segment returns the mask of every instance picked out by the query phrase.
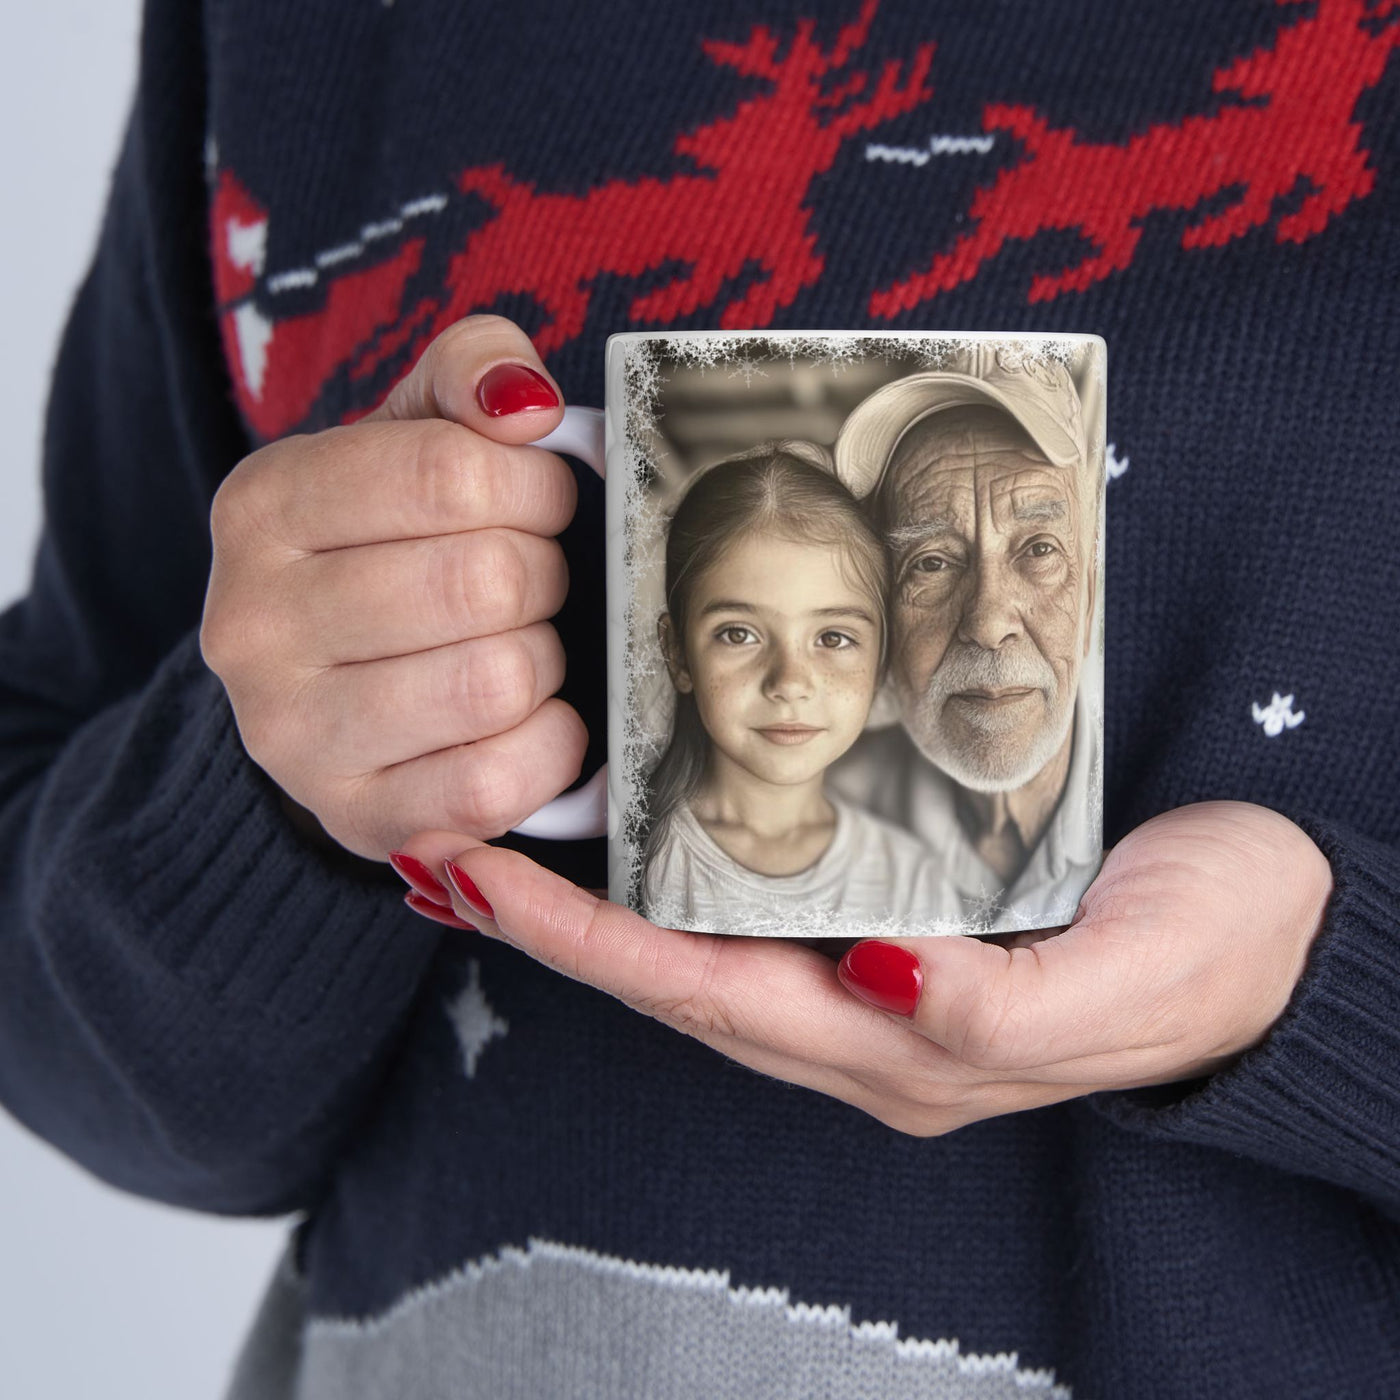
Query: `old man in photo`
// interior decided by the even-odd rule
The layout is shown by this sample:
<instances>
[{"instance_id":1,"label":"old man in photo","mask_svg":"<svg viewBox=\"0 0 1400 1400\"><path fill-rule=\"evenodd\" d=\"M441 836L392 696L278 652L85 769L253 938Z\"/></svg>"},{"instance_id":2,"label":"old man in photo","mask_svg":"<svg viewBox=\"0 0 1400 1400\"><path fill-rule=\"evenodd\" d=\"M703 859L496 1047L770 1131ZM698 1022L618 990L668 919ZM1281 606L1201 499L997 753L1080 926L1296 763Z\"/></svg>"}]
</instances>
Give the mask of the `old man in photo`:
<instances>
[{"instance_id":1,"label":"old man in photo","mask_svg":"<svg viewBox=\"0 0 1400 1400\"><path fill-rule=\"evenodd\" d=\"M919 835L936 854L962 897L970 928L997 931L1067 923L1101 861L1101 661L1095 627L1102 470L1087 444L1079 395L1064 364L989 345L979 345L952 368L913 374L882 387L851 412L836 444L838 473L865 502L892 555L889 685L900 722L867 734L831 776L838 791Z\"/></svg>"}]
</instances>

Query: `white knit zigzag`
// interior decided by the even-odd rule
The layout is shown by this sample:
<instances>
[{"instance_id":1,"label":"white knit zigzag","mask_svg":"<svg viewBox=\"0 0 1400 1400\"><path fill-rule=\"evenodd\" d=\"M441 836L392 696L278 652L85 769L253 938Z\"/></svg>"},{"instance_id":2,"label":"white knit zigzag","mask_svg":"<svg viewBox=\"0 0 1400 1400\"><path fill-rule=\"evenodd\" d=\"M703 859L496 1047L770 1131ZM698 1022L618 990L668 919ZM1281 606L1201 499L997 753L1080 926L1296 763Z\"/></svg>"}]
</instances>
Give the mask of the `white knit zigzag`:
<instances>
[{"instance_id":1,"label":"white knit zigzag","mask_svg":"<svg viewBox=\"0 0 1400 1400\"><path fill-rule=\"evenodd\" d=\"M314 286L319 279L319 273L363 254L368 244L401 232L408 221L427 215L441 213L448 205L448 196L441 192L433 192L402 203L393 215L363 225L357 238L335 244L314 254L311 261L312 265L287 269L269 277L265 289L273 295L286 291ZM265 241L266 221L261 225ZM255 270L261 273L261 260Z\"/></svg>"},{"instance_id":2,"label":"white knit zigzag","mask_svg":"<svg viewBox=\"0 0 1400 1400\"><path fill-rule=\"evenodd\" d=\"M992 135L965 136L942 134L931 136L926 147L901 147L869 142L865 149L865 161L881 161L890 163L909 164L919 168L925 165L935 156L973 154L986 155L994 148L996 138Z\"/></svg>"}]
</instances>

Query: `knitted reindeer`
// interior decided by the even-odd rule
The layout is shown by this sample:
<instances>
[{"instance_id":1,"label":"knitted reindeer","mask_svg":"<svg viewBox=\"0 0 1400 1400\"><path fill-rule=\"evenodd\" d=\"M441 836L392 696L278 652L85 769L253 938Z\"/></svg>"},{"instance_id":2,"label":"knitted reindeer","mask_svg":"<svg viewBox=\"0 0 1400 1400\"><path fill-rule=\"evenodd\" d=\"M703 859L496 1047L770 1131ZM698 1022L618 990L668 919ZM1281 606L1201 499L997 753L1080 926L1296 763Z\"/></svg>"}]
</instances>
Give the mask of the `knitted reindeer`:
<instances>
[{"instance_id":1,"label":"knitted reindeer","mask_svg":"<svg viewBox=\"0 0 1400 1400\"><path fill-rule=\"evenodd\" d=\"M762 326L820 276L823 265L806 198L814 178L830 168L847 138L925 102L933 44L918 47L901 82L899 62L887 62L873 85L864 71L827 85L865 42L879 0L864 0L857 19L840 30L830 50L815 43L813 22L802 20L786 50L768 29L756 26L743 44L707 40L702 47L711 62L768 82L767 90L740 103L735 111L676 139L673 150L701 172L637 180L613 179L578 195L542 193L496 166L470 168L459 178L460 189L477 192L494 206L497 216L471 235L449 269L450 295L434 319L427 339L468 312L512 293L531 297L548 318L534 337L542 355L556 349L582 331L596 279L606 274L634 279L673 263L683 268L669 283L634 299L628 312L630 322L663 324L721 300L734 280L751 273L752 284L724 304L718 323L725 328ZM718 223L743 232L719 238L712 232Z\"/></svg>"},{"instance_id":2,"label":"knitted reindeer","mask_svg":"<svg viewBox=\"0 0 1400 1400\"><path fill-rule=\"evenodd\" d=\"M1312 186L1295 211L1279 219L1274 233L1278 242L1300 242L1320 232L1332 217L1370 192L1375 181L1354 115L1358 99L1381 79L1391 50L1400 42L1400 26L1382 21L1400 6L1393 0L1369 8L1363 0L1317 0L1315 13L1280 31L1274 43L1215 72L1212 91L1240 99L1212 113L1154 125L1122 144L1082 142L1073 127L1055 128L1028 106L988 105L983 114L987 131L1006 131L1025 144L1026 156L977 193L969 210L972 228L921 272L871 295L870 313L888 319L971 279L1012 240L1029 240L1045 230L1080 231L1094 250L1075 265L1033 279L1029 296L1033 303L1087 288L1131 264L1147 216L1165 210L1192 210L1225 191L1238 191L1226 209L1202 217L1184 231L1181 242L1188 249L1222 245L1269 221L1276 200L1295 191L1302 180Z\"/></svg>"}]
</instances>

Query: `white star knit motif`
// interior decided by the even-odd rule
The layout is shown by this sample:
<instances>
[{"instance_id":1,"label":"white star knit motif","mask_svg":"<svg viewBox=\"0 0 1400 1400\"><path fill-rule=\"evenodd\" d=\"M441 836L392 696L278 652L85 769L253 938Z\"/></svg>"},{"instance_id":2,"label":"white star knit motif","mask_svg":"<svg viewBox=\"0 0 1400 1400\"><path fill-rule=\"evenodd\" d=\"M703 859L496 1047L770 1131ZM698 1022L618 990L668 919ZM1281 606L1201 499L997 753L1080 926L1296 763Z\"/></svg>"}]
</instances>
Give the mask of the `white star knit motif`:
<instances>
[{"instance_id":1,"label":"white star knit motif","mask_svg":"<svg viewBox=\"0 0 1400 1400\"><path fill-rule=\"evenodd\" d=\"M1278 737L1286 728L1292 729L1301 724L1307 715L1305 711L1294 712L1292 708L1294 698L1292 694L1282 697L1274 691L1270 704L1263 708L1255 702L1252 706L1252 713L1254 721L1262 726L1264 733L1267 737Z\"/></svg>"},{"instance_id":2,"label":"white star knit motif","mask_svg":"<svg viewBox=\"0 0 1400 1400\"><path fill-rule=\"evenodd\" d=\"M508 1023L496 1014L484 995L480 981L480 965L475 959L469 963L467 984L446 1009L452 1021L462 1050L464 1070L469 1079L474 1078L478 1062L485 1047L492 1039L504 1037L508 1029Z\"/></svg>"}]
</instances>

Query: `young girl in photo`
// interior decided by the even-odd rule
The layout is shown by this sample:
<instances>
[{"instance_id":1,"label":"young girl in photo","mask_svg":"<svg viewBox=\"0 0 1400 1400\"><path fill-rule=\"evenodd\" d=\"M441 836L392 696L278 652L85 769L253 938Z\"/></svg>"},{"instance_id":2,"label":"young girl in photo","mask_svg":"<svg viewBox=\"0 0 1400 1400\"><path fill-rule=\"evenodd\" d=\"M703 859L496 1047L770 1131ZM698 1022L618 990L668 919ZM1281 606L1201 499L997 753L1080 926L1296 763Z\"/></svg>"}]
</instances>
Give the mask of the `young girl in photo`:
<instances>
[{"instance_id":1,"label":"young girl in photo","mask_svg":"<svg viewBox=\"0 0 1400 1400\"><path fill-rule=\"evenodd\" d=\"M797 933L927 932L961 914L955 896L921 841L826 791L824 773L862 734L885 664L888 566L882 542L817 445L785 441L705 470L689 487L670 523L666 544L665 601L657 632L677 698L671 739L647 781L642 888L649 917L659 923L702 931Z\"/></svg>"}]
</instances>

